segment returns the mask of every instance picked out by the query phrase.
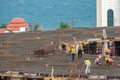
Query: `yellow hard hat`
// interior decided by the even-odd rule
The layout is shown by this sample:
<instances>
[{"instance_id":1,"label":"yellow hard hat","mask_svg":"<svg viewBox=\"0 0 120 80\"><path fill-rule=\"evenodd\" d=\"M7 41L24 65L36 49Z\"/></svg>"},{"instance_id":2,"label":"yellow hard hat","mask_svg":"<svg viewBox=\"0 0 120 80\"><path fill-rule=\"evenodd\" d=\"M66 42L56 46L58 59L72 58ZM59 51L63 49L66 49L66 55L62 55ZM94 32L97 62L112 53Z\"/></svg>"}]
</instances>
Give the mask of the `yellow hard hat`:
<instances>
[{"instance_id":1,"label":"yellow hard hat","mask_svg":"<svg viewBox=\"0 0 120 80\"><path fill-rule=\"evenodd\" d=\"M108 60L108 57L106 57L105 60Z\"/></svg>"},{"instance_id":2,"label":"yellow hard hat","mask_svg":"<svg viewBox=\"0 0 120 80\"><path fill-rule=\"evenodd\" d=\"M76 45L72 45L73 49L75 46Z\"/></svg>"},{"instance_id":3,"label":"yellow hard hat","mask_svg":"<svg viewBox=\"0 0 120 80\"><path fill-rule=\"evenodd\" d=\"M107 48L105 51L109 53L110 51L111 50Z\"/></svg>"}]
</instances>

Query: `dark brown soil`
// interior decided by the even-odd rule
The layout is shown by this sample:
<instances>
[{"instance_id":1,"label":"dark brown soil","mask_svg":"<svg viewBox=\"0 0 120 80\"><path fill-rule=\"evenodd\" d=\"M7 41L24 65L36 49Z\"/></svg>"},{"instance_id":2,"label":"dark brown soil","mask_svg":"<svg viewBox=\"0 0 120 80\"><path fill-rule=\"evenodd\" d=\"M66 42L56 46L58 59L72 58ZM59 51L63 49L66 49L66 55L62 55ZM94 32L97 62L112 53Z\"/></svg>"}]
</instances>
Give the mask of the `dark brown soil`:
<instances>
[{"instance_id":1,"label":"dark brown soil","mask_svg":"<svg viewBox=\"0 0 120 80\"><path fill-rule=\"evenodd\" d=\"M43 31L31 32L19 33L1 34L0 37L1 44L0 47L0 70L3 71L10 70L14 70L26 72L31 72L48 74L51 73L51 69L53 66L55 70L54 73L57 74L84 74L84 70L85 70L83 63L84 60L86 59L90 59L92 62L91 71L91 75L120 75L120 58L118 57L114 58L115 60L115 65L113 66L106 66L103 60L102 65L98 67L94 66L94 60L97 55L83 55L83 58L79 59L76 57L75 61L71 63L67 63L66 56L65 54L58 50L58 43L61 42L66 42L71 41L73 36L77 38L76 39L77 41L81 40L85 40L90 38L94 38L94 34L102 34L102 29L104 28L77 28L75 29L71 29L57 30ZM51 55L42 57L41 57L34 54L34 51L42 48L47 49L52 49L56 51ZM106 28L108 37L112 38L113 37L119 37L120 33L120 27L114 27L116 28L111 27L110 28ZM100 35L99 37L101 37ZM51 43L52 42L54 43Z\"/></svg>"}]
</instances>

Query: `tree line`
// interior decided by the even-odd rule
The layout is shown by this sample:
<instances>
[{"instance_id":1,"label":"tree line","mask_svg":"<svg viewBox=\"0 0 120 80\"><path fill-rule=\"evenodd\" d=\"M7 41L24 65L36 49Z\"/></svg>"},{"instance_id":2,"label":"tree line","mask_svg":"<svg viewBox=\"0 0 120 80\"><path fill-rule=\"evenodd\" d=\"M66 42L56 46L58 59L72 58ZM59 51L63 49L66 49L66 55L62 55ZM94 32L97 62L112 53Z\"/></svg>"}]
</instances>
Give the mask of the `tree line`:
<instances>
[{"instance_id":1,"label":"tree line","mask_svg":"<svg viewBox=\"0 0 120 80\"><path fill-rule=\"evenodd\" d=\"M69 23L65 22L61 22L59 25L58 29L59 27L59 29L70 28L71 26ZM42 30L43 26L39 23L36 23L32 26L34 31L41 30ZM2 24L1 23L0 28L7 28L7 24Z\"/></svg>"}]
</instances>

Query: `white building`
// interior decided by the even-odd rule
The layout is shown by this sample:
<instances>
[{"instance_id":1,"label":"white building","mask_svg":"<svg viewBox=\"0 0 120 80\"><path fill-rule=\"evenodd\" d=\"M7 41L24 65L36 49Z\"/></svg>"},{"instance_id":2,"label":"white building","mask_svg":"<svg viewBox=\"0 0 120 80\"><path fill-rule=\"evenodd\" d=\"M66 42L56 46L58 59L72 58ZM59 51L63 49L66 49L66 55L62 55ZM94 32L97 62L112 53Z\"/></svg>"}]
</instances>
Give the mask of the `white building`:
<instances>
[{"instance_id":1,"label":"white building","mask_svg":"<svg viewBox=\"0 0 120 80\"><path fill-rule=\"evenodd\" d=\"M7 25L7 30L8 30L15 33L20 32L24 32L29 31L29 27L30 25L26 22L27 21L22 18L13 18ZM9 32L8 31L8 33L9 33Z\"/></svg>"},{"instance_id":2,"label":"white building","mask_svg":"<svg viewBox=\"0 0 120 80\"><path fill-rule=\"evenodd\" d=\"M97 18L97 27L101 27L114 26L120 26L120 0L96 0L97 8L96 7L97 11L96 9L97 12L97 16L96 14Z\"/></svg>"}]
</instances>

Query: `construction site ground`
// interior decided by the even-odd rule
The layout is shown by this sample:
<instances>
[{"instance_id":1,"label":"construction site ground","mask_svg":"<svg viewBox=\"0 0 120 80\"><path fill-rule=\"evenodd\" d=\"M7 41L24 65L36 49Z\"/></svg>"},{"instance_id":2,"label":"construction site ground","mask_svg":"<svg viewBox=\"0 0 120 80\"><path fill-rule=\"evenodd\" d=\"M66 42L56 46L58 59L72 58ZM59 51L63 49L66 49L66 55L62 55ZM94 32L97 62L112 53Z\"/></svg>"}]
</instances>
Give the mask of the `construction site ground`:
<instances>
[{"instance_id":1,"label":"construction site ground","mask_svg":"<svg viewBox=\"0 0 120 80\"><path fill-rule=\"evenodd\" d=\"M1 34L0 37L1 42L0 49L0 71L13 71L28 72L45 74L49 75L51 72L52 66L54 69L54 75L58 75L73 74L77 75L82 74L80 75L85 75L85 68L83 64L83 61L86 59L90 59L92 64L91 67L91 71L90 75L97 75L116 76L120 76L120 57L118 56L112 59L116 60L115 61L115 65L111 66L106 66L104 60L104 58L102 58L102 65L97 67L94 64L94 59L99 55L84 54L82 58L80 59L77 58L77 54L75 59L76 60L70 63L67 62L66 54L60 51L61 50L56 50L58 46L58 42L69 42L73 36L77 38L76 39L77 41L81 40L85 40L90 38L94 38L94 34L102 34L102 29L104 28L78 28L74 29L57 30L49 31L40 31L20 33ZM34 50L41 49L39 48L50 49L55 49L54 53L46 56L41 57L37 55L34 54ZM118 27L114 28L105 28L107 32L108 37L119 37L120 33L120 28ZM51 46L51 42L53 42L53 46ZM99 37L101 37L100 35Z\"/></svg>"},{"instance_id":2,"label":"construction site ground","mask_svg":"<svg viewBox=\"0 0 120 80\"><path fill-rule=\"evenodd\" d=\"M80 75L85 75L85 68L83 63L85 59L90 59L91 61L91 74L89 75L98 75L115 76L120 76L120 57L116 57L114 58L115 62L115 65L110 66L106 66L104 60L104 58L102 58L102 62L101 66L95 66L94 63L94 59L98 56L96 55L88 55L90 54L82 55L84 56L80 59L77 58L77 55L75 61L73 61L70 63L67 62L67 59L65 54L63 53L55 53L57 54L46 57L37 57L33 55L32 55L28 58L22 55L1 55L0 58L0 70L3 71L17 71L24 72L37 73L41 73L47 75L51 74L52 68L53 66L54 70L54 75L63 75L63 76L67 74L68 75L77 75L82 74Z\"/></svg>"}]
</instances>

